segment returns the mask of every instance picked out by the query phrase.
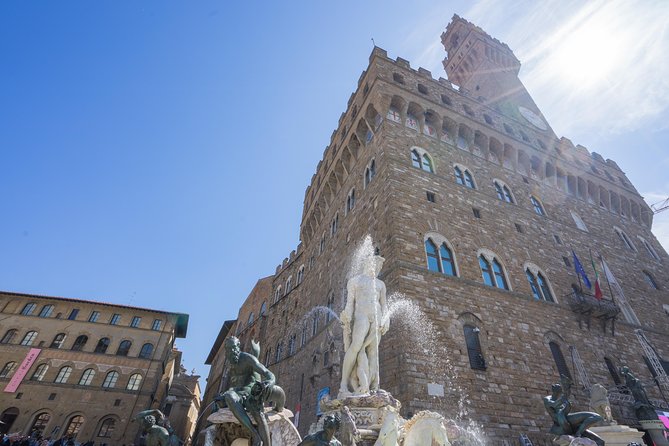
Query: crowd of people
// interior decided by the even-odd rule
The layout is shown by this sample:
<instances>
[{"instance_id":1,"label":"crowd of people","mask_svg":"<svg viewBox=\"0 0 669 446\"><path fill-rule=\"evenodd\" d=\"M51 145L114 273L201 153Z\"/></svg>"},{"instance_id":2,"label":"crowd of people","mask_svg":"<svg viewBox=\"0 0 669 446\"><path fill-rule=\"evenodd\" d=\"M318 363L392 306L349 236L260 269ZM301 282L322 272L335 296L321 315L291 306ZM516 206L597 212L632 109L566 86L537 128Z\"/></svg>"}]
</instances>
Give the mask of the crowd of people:
<instances>
[{"instance_id":1,"label":"crowd of people","mask_svg":"<svg viewBox=\"0 0 669 446\"><path fill-rule=\"evenodd\" d=\"M59 438L45 437L34 433L31 435L25 435L18 433L12 434L3 434L0 440L0 446L95 446L94 441L90 440L83 443L77 442L74 437L68 435Z\"/></svg>"}]
</instances>

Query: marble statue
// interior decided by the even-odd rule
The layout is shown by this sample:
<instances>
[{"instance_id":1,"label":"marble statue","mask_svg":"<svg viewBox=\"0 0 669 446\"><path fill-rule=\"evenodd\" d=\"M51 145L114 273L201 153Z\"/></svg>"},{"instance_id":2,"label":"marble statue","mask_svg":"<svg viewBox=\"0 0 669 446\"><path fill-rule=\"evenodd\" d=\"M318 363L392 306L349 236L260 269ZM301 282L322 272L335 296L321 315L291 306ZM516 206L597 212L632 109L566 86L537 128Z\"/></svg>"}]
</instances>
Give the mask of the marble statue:
<instances>
[{"instance_id":1,"label":"marble statue","mask_svg":"<svg viewBox=\"0 0 669 446\"><path fill-rule=\"evenodd\" d=\"M587 429L598 422L602 421L602 417L593 412L580 412L570 413L571 409L570 399L572 380L562 374L561 379L561 384L553 384L551 394L543 398L544 405L554 423L549 432L558 436L565 435L570 435L576 437L584 437L594 441L600 446L604 446L604 441L598 436Z\"/></svg>"},{"instance_id":2,"label":"marble statue","mask_svg":"<svg viewBox=\"0 0 669 446\"><path fill-rule=\"evenodd\" d=\"M591 409L603 418L603 421L608 424L616 424L612 417L610 402L609 402L607 389L602 385L596 382L590 390L590 400L589 404Z\"/></svg>"},{"instance_id":3,"label":"marble statue","mask_svg":"<svg viewBox=\"0 0 669 446\"><path fill-rule=\"evenodd\" d=\"M384 260L381 256L370 254L362 260L360 273L350 278L347 283L347 289L348 295L346 305L340 316L343 327L345 353L342 365L342 378L340 387L339 396L358 395L367 394L371 391L379 389L379 344L381 336L386 333L389 327L389 323L385 284L377 278L381 270Z\"/></svg>"},{"instance_id":4,"label":"marble statue","mask_svg":"<svg viewBox=\"0 0 669 446\"><path fill-rule=\"evenodd\" d=\"M231 387L225 392L214 399L218 402L223 402L241 424L251 435L252 446L271 446L271 442L268 422L264 412L265 402L271 401L275 403L275 411L282 412L285 402L285 395L282 389L275 384L275 376L258 360L259 344L252 342L252 353L241 352L240 340L233 336L225 339L224 344L226 359L230 365L229 376ZM251 417L255 421L256 426L252 423Z\"/></svg>"},{"instance_id":5,"label":"marble statue","mask_svg":"<svg viewBox=\"0 0 669 446\"><path fill-rule=\"evenodd\" d=\"M437 413L429 411L422 411L413 416L410 420L404 421L396 411L390 410L385 414L378 438L373 446L397 446L401 444L404 446L423 446L427 445L450 446L444 417Z\"/></svg>"},{"instance_id":6,"label":"marble statue","mask_svg":"<svg viewBox=\"0 0 669 446\"><path fill-rule=\"evenodd\" d=\"M323 424L323 429L311 435L309 435L297 446L343 446L335 437L335 434L341 423L340 418L336 415L330 414L325 416Z\"/></svg>"},{"instance_id":7,"label":"marble statue","mask_svg":"<svg viewBox=\"0 0 669 446\"><path fill-rule=\"evenodd\" d=\"M141 423L142 429L146 436L146 446L178 446L182 441L176 435L171 427L168 419L160 410L154 409L148 409L140 412L134 416L132 420Z\"/></svg>"},{"instance_id":8,"label":"marble statue","mask_svg":"<svg viewBox=\"0 0 669 446\"><path fill-rule=\"evenodd\" d=\"M650 401L644 387L639 379L635 377L627 366L624 366L620 368L620 374L624 377L626 386L630 391L634 399L634 404L635 414L639 420L658 420L657 414L653 405Z\"/></svg>"}]
</instances>

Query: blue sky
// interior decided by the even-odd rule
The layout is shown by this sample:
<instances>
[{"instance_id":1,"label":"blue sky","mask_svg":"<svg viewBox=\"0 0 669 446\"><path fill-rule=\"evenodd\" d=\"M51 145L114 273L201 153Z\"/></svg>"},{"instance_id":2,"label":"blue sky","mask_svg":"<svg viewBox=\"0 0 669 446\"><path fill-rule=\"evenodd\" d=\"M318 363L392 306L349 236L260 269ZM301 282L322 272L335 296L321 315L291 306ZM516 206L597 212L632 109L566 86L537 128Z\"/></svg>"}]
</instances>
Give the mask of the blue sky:
<instances>
[{"instance_id":1,"label":"blue sky","mask_svg":"<svg viewBox=\"0 0 669 446\"><path fill-rule=\"evenodd\" d=\"M509 45L522 62L521 77L556 132L617 162L650 204L669 196L669 64L663 63L669 50L669 1L531 1L429 2L425 1L260 3L146 1L0 2L0 146L2 214L0 221L0 289L114 302L190 313L189 338L178 341L187 368L206 374L203 363L223 320L235 318L238 307L259 277L269 275L297 244L304 191L367 62L373 40L393 57L400 56L445 78L441 63L444 53L438 38L454 12L472 21ZM669 211L655 217L654 233L669 248Z\"/></svg>"}]
</instances>

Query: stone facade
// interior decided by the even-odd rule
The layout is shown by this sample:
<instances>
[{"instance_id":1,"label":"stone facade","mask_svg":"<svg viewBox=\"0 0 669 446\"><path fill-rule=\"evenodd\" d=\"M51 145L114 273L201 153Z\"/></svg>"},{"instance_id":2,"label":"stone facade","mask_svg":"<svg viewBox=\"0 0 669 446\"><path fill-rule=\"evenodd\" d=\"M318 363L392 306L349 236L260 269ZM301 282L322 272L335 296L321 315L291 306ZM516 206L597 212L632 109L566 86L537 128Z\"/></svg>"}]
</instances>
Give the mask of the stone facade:
<instances>
[{"instance_id":1,"label":"stone facade","mask_svg":"<svg viewBox=\"0 0 669 446\"><path fill-rule=\"evenodd\" d=\"M163 406L162 411L170 419L170 424L179 438L183 440L186 446L191 445L199 411L200 411L200 402L201 396L199 382L200 375L188 374L184 366L179 366L173 377L172 382ZM181 363L181 352L178 352L178 359L174 361L177 365Z\"/></svg>"},{"instance_id":2,"label":"stone facade","mask_svg":"<svg viewBox=\"0 0 669 446\"><path fill-rule=\"evenodd\" d=\"M175 338L185 338L189 315L84 300L0 292L0 310L2 319L0 337L0 385L4 389L0 396L1 431L28 434L36 430L46 437L58 438L67 433L74 433L78 442L92 440L99 444L120 445L138 443L139 426L131 421L131 415L147 408L161 408L172 381L175 364L172 349ZM13 392L8 386L32 348L37 357Z\"/></svg>"},{"instance_id":3,"label":"stone facade","mask_svg":"<svg viewBox=\"0 0 669 446\"><path fill-rule=\"evenodd\" d=\"M660 361L669 356L669 320L663 309L669 302L669 257L651 232L652 212L616 163L555 135L517 76L520 64L508 47L456 15L441 38L449 55L443 63L451 80L458 80L460 87L421 68L413 70L405 59L390 60L384 50L375 48L305 194L300 246L276 268L271 291L264 295L269 308L257 323L267 328L254 334L263 346L261 356L286 391L288 408L300 414L299 431L304 434L316 419L318 393L329 386L334 395L339 387L342 338L340 324L315 307L343 308L348 265L358 243L369 233L386 261L381 275L390 293L401 293L418 305L437 330L436 352L426 352L420 342L399 328L405 315L397 313L381 343L381 386L400 400L405 418L425 408L457 418L459 397L466 395L467 417L479 423L490 440L517 439L521 432L539 438L551 424L540 400L558 380L559 350L564 358L560 365L574 377L574 409L587 410L589 385L599 382L610 389L615 419L634 425L628 396L607 367L627 364L647 385L648 390L658 401L668 390L665 371L647 366L639 336L644 336ZM592 282L591 250L600 275L605 300L600 303L583 290L574 269L572 250L578 255ZM427 239L451 249L453 276L431 269L425 243ZM601 254L624 291L628 307L612 293L596 255ZM481 255L503 276L507 290L484 284ZM471 187L457 181L455 167L471 176ZM465 325L481 345L466 345ZM545 284L531 288L527 271ZM444 398L427 392L444 385ZM434 369L435 357L448 371ZM246 344L249 330L238 333Z\"/></svg>"}]
</instances>

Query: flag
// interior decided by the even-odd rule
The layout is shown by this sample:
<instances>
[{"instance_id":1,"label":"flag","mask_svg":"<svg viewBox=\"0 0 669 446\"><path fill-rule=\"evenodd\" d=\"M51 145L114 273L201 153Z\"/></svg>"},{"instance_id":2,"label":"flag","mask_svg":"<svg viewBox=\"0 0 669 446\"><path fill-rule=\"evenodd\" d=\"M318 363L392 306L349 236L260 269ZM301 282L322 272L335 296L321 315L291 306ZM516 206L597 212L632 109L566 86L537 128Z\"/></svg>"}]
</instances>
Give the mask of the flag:
<instances>
[{"instance_id":1,"label":"flag","mask_svg":"<svg viewBox=\"0 0 669 446\"><path fill-rule=\"evenodd\" d=\"M627 301L622 288L616 279L613 275L603 257L600 257L603 270L609 284L613 291L613 296L612 296L617 303L627 321L633 324L640 325L640 323L634 311Z\"/></svg>"},{"instance_id":2,"label":"flag","mask_svg":"<svg viewBox=\"0 0 669 446\"><path fill-rule=\"evenodd\" d=\"M595 297L597 300L601 300L603 298L603 294L601 290L598 272L594 261L592 255L592 251L590 251L590 256L591 264L593 268L595 276L595 286L594 284L595 292Z\"/></svg>"},{"instance_id":3,"label":"flag","mask_svg":"<svg viewBox=\"0 0 669 446\"><path fill-rule=\"evenodd\" d=\"M576 273L581 276L582 279L587 288L590 289L592 288L591 284L578 258L573 250L572 251L573 256L575 271Z\"/></svg>"}]
</instances>

